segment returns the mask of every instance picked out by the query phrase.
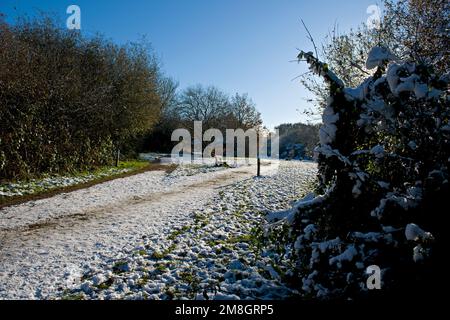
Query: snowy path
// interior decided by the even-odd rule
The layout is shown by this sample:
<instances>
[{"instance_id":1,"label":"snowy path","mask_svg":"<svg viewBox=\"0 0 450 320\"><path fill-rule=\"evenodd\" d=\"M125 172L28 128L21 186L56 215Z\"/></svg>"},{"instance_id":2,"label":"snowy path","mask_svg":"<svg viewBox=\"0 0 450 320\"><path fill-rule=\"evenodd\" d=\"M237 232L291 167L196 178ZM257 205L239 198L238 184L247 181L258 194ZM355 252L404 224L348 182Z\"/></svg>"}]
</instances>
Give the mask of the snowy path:
<instances>
[{"instance_id":1,"label":"snowy path","mask_svg":"<svg viewBox=\"0 0 450 320\"><path fill-rule=\"evenodd\" d=\"M298 286L295 281L295 265L277 240L264 238L267 213L291 208L294 203L312 190L317 168L314 163L291 161L293 162L281 162L279 168L269 167L259 179L255 177L244 179L223 187L200 208L193 211L186 219L170 222L171 228L166 228L157 234L153 232L146 235L132 248L128 250L118 259L112 260L100 269L87 267L77 283L71 289L64 292L59 298L70 299L214 299L283 299L299 297Z\"/></svg>"},{"instance_id":2,"label":"snowy path","mask_svg":"<svg viewBox=\"0 0 450 320\"><path fill-rule=\"evenodd\" d=\"M0 299L37 299L54 297L81 277L86 268L101 270L104 264L119 258L141 240L143 235L157 235L171 231L172 227L189 220L192 211L203 207L207 201L217 194L219 188L252 177L255 167L241 167L241 168L202 173L189 176L174 173L169 175L161 171L148 172L123 179L119 179L85 189L0 210ZM265 171L274 169L265 166Z\"/></svg>"}]
</instances>

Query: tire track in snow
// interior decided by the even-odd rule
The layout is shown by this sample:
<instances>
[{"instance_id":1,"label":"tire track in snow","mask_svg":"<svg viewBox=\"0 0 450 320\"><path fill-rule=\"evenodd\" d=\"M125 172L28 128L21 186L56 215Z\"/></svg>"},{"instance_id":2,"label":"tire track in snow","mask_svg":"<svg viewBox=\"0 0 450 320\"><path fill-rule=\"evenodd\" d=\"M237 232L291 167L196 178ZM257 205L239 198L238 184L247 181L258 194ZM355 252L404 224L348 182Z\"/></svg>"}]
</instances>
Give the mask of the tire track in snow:
<instances>
[{"instance_id":1,"label":"tire track in snow","mask_svg":"<svg viewBox=\"0 0 450 320\"><path fill-rule=\"evenodd\" d=\"M69 286L82 274L83 268L97 266L100 270L105 262L121 257L122 251L129 249L144 235L158 234L172 228L174 224L184 224L189 222L191 212L200 208L217 193L219 188L250 177L254 175L255 167L240 167L242 168L211 172L189 177L181 177L180 181L165 186L163 176L156 173L149 173L113 181L86 189L14 207L9 213L7 208L0 211L0 221L6 217L12 222L12 227L8 228L8 220L0 223L0 298L13 299L35 299L50 298L63 288ZM91 206L89 194L99 192L100 198L109 196L109 192L118 186L127 189L129 181L134 183L138 179L154 179L156 184L160 184L158 191L145 190L137 195L130 194L110 203L101 198L100 206ZM14 220L18 215L28 215L31 210L43 211L41 215L24 222ZM274 169L270 167L262 167L265 173ZM143 186L148 187L154 185L151 181ZM107 184L113 184L114 188L108 188ZM56 209L52 207L56 203Z\"/></svg>"}]
</instances>

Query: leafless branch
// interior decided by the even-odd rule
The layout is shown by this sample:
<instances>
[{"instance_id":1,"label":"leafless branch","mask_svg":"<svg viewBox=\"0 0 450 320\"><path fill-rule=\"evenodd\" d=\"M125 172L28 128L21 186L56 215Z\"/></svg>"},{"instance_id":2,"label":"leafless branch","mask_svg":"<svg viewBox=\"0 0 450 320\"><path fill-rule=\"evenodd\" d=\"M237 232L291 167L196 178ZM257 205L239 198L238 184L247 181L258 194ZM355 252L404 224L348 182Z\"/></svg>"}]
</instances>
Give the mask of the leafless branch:
<instances>
[{"instance_id":1,"label":"leafless branch","mask_svg":"<svg viewBox=\"0 0 450 320\"><path fill-rule=\"evenodd\" d=\"M319 58L318 54L317 47L313 38L309 30L303 20L302 18L301 21L308 35L308 39L312 42L315 52L316 59L317 58Z\"/></svg>"}]
</instances>

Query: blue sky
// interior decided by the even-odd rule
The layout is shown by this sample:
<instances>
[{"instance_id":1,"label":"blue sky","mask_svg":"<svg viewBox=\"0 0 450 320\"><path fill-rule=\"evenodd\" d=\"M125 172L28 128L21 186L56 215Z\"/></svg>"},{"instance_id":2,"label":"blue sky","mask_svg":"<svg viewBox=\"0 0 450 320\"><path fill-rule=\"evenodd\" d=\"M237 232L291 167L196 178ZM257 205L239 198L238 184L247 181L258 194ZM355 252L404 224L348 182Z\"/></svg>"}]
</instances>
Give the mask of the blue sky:
<instances>
[{"instance_id":1,"label":"blue sky","mask_svg":"<svg viewBox=\"0 0 450 320\"><path fill-rule=\"evenodd\" d=\"M22 14L34 15L39 10L52 13L61 19L61 25L65 25L67 7L73 3L81 7L82 31L89 36L98 32L118 43L138 40L145 35L162 61L165 73L179 81L181 88L194 84L215 85L230 94L247 92L254 100L262 114L265 124L271 128L280 123L306 121L301 111L308 107L308 94L294 78L307 70L305 65L289 62L295 59L298 49L313 50L299 19L304 20L316 41L320 43L337 22L340 31L345 31L366 21L369 15L366 11L369 5L376 4L378 0L354 0L344 1L320 0L311 1L295 0L130 0L123 1L114 0L1 0L0 11L7 15L8 21L13 22L15 16Z\"/></svg>"}]
</instances>

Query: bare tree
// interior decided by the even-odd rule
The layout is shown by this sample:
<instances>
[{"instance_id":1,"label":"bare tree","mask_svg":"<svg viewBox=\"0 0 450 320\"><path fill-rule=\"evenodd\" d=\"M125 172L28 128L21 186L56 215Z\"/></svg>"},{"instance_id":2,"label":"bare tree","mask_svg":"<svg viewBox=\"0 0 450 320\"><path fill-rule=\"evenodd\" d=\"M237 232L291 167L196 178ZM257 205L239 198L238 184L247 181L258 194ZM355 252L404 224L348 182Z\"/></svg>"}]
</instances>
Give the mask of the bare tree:
<instances>
[{"instance_id":1,"label":"bare tree","mask_svg":"<svg viewBox=\"0 0 450 320\"><path fill-rule=\"evenodd\" d=\"M321 48L320 54L328 69L332 70L348 87L354 87L374 72L366 69L365 62L369 52L374 46L382 46L388 49L401 59L424 63L441 72L449 72L449 38L450 20L449 16L450 6L449 2L445 0L401 0L395 1L383 0L385 9L379 28L369 28L364 24L357 28L346 33L340 33L336 25L327 37ZM312 73L308 72L298 77L304 87L314 95L315 99L311 100L319 112L326 104L326 100L329 95L329 90L323 81Z\"/></svg>"},{"instance_id":2,"label":"bare tree","mask_svg":"<svg viewBox=\"0 0 450 320\"><path fill-rule=\"evenodd\" d=\"M249 98L248 94L241 94L236 93L231 99L230 105L230 109L232 117L232 121L234 121L234 128L241 128L245 130L259 126L262 124L261 115L256 109L255 103Z\"/></svg>"},{"instance_id":3,"label":"bare tree","mask_svg":"<svg viewBox=\"0 0 450 320\"><path fill-rule=\"evenodd\" d=\"M229 101L227 95L214 86L205 87L198 85L187 88L182 94L179 99L179 104L177 110L186 126L186 127L191 128L194 121L203 121L204 128L218 127L225 116L229 107Z\"/></svg>"}]
</instances>

